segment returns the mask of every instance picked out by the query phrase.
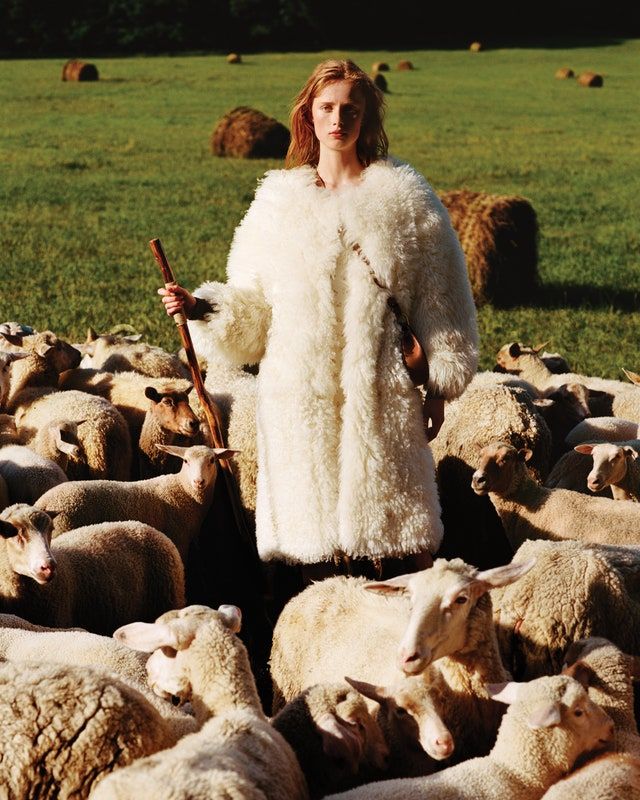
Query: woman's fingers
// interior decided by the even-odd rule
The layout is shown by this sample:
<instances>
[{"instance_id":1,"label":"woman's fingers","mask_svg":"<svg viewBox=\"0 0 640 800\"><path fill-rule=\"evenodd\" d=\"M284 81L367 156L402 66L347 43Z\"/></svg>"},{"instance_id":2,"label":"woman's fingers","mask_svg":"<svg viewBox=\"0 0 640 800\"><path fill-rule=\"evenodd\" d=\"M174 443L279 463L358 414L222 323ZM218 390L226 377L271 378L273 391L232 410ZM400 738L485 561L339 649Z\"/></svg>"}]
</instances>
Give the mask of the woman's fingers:
<instances>
[{"instance_id":1,"label":"woman's fingers","mask_svg":"<svg viewBox=\"0 0 640 800\"><path fill-rule=\"evenodd\" d=\"M190 308L195 304L195 298L185 289L177 284L171 284L166 287L158 289L157 292L162 298L162 302L168 315L173 316L174 314L183 312L185 307Z\"/></svg>"}]
</instances>

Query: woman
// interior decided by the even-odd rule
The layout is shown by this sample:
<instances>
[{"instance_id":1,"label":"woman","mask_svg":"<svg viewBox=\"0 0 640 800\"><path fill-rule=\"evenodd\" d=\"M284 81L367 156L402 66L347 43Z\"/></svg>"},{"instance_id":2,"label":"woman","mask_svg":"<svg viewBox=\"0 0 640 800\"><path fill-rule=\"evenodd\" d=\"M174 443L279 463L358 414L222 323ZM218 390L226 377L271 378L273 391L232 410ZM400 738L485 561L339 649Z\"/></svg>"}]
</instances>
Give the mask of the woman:
<instances>
[{"instance_id":1,"label":"woman","mask_svg":"<svg viewBox=\"0 0 640 800\"><path fill-rule=\"evenodd\" d=\"M352 62L331 60L318 64L293 105L287 169L268 171L235 234L228 260L227 283L207 282L192 295L180 286L160 291L168 314L186 311L196 349L207 358L225 357L236 364L260 364L257 409L258 465L256 519L257 544L262 559L305 565L305 577L321 577L348 565L353 572L383 578L428 565L443 535L432 457L423 428L421 391L413 385L401 356L399 323L386 302L392 292L425 350L429 363L426 414L434 436L443 419L444 402L461 394L477 366L476 317L462 251L443 207L427 182L409 166L387 159L387 139L382 126L383 97L368 76Z\"/></svg>"}]
</instances>

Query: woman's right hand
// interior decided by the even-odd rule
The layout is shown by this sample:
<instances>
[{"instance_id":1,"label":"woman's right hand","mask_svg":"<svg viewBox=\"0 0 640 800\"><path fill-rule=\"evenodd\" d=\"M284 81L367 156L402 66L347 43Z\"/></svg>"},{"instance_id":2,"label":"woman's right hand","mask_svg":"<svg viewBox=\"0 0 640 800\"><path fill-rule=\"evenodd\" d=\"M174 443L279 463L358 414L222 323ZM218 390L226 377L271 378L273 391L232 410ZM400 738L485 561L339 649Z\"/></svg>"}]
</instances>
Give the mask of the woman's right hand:
<instances>
[{"instance_id":1,"label":"woman's right hand","mask_svg":"<svg viewBox=\"0 0 640 800\"><path fill-rule=\"evenodd\" d=\"M158 294L162 296L162 302L168 315L172 316L178 313L187 313L196 305L196 299L190 292L176 283L169 284L164 288L158 289Z\"/></svg>"}]
</instances>

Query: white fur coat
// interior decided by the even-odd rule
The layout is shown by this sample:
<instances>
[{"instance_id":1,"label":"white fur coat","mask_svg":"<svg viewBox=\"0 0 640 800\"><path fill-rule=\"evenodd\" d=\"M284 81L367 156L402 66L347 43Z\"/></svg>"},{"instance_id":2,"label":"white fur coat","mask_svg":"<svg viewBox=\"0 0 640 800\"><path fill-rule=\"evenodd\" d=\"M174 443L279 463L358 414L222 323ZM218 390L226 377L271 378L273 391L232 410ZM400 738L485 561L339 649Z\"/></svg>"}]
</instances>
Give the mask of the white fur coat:
<instances>
[{"instance_id":1,"label":"white fur coat","mask_svg":"<svg viewBox=\"0 0 640 800\"><path fill-rule=\"evenodd\" d=\"M432 457L423 431L420 392L413 387L401 357L398 325L386 302L387 298L351 245L358 243L373 267L379 281L391 289L426 350L430 368L430 392L450 399L460 395L477 368L476 315L462 252L444 208L426 181L410 167L389 160L376 162L363 171L361 183L332 191L316 185L316 171L310 167L268 172L235 234L228 261L228 283L207 282L194 293L216 305L217 311L189 324L197 352L214 361L222 355L236 364L259 363L257 419L258 468L256 522L258 548L262 558L311 563L331 558L336 551L355 557L393 557L438 548L443 534Z\"/></svg>"}]
</instances>

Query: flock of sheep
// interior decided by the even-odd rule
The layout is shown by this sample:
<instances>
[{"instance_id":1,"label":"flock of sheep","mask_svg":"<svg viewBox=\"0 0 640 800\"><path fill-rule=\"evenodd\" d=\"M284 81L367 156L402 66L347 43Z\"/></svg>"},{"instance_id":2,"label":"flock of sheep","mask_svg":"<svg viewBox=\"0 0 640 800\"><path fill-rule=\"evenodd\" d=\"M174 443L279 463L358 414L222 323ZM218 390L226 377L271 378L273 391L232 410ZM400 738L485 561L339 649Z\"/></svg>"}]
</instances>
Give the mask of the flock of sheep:
<instances>
[{"instance_id":1,"label":"flock of sheep","mask_svg":"<svg viewBox=\"0 0 640 800\"><path fill-rule=\"evenodd\" d=\"M634 713L633 680L640 679L640 379L613 381L572 373L559 355L511 342L497 353L497 372L479 373L459 399L449 403L439 436L431 444L437 466L446 540L431 569L379 582L341 576L314 583L287 603L274 628L269 665L274 695L266 716L247 648L240 637L242 610L189 604L189 554L213 502L218 460L236 451L211 448L187 372L179 357L123 336L90 332L85 343L70 345L51 332L36 332L17 323L0 324L0 798L640 800L640 738ZM205 364L207 388L220 406L229 444L238 450L233 466L249 520L255 509L255 375L220 364Z\"/></svg>"}]
</instances>

